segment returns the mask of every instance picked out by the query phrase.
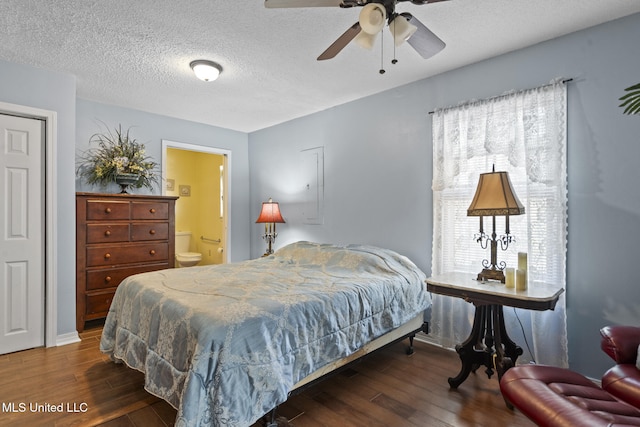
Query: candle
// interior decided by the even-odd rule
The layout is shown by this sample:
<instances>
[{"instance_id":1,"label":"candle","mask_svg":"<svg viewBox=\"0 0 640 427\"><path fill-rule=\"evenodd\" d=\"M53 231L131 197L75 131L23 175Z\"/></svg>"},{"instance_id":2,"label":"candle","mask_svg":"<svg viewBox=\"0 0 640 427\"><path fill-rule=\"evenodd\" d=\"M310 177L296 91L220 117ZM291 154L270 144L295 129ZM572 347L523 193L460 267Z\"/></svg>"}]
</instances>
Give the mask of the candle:
<instances>
[{"instance_id":1,"label":"candle","mask_svg":"<svg viewBox=\"0 0 640 427\"><path fill-rule=\"evenodd\" d=\"M518 269L522 270L527 271L527 253L525 252L518 252Z\"/></svg>"},{"instance_id":2,"label":"candle","mask_svg":"<svg viewBox=\"0 0 640 427\"><path fill-rule=\"evenodd\" d=\"M522 291L527 289L527 274L526 270L518 269L516 271L516 288L518 291Z\"/></svg>"},{"instance_id":3,"label":"candle","mask_svg":"<svg viewBox=\"0 0 640 427\"><path fill-rule=\"evenodd\" d=\"M506 288L515 288L515 269L513 268L506 268L505 284Z\"/></svg>"}]
</instances>

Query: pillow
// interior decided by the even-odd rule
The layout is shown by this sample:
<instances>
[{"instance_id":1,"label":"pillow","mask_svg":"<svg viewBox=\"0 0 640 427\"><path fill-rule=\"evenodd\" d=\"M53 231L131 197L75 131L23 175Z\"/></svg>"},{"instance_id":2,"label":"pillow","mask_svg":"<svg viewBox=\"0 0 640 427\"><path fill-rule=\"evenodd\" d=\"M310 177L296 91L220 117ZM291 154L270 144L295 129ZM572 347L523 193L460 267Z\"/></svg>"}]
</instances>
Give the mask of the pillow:
<instances>
[{"instance_id":1,"label":"pillow","mask_svg":"<svg viewBox=\"0 0 640 427\"><path fill-rule=\"evenodd\" d=\"M638 352L637 356L636 365L637 369L639 369L640 371L640 344L638 347Z\"/></svg>"}]
</instances>

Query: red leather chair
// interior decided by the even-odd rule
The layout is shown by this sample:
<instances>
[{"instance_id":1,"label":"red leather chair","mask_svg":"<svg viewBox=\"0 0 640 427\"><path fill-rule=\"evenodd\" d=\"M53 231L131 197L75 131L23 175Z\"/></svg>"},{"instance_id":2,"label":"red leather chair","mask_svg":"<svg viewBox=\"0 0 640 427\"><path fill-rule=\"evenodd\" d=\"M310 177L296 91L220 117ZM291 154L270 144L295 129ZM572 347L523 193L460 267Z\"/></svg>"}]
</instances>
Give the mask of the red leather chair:
<instances>
[{"instance_id":1,"label":"red leather chair","mask_svg":"<svg viewBox=\"0 0 640 427\"><path fill-rule=\"evenodd\" d=\"M640 370L635 366L640 340L640 327L614 326L601 329L601 347L617 364L605 373L600 387L584 376L570 370L556 367L539 365L522 365L509 369L502 377L500 383L501 390L506 400L537 424L541 426L571 427L580 426L640 426Z\"/></svg>"},{"instance_id":2,"label":"red leather chair","mask_svg":"<svg viewBox=\"0 0 640 427\"><path fill-rule=\"evenodd\" d=\"M602 388L621 400L630 404L637 408L640 408L640 371L636 365L640 341L640 328L627 326L617 326L613 327L606 327L601 330L602 339L600 348L616 362L616 365L607 371L602 378Z\"/></svg>"}]
</instances>

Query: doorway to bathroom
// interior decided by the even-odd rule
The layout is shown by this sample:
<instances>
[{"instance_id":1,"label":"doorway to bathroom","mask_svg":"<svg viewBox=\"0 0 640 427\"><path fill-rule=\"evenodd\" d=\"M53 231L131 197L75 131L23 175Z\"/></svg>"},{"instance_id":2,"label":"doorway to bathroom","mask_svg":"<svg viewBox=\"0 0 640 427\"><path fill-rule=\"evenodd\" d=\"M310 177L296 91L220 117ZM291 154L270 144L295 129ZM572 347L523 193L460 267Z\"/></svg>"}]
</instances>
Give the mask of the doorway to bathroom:
<instances>
[{"instance_id":1,"label":"doorway to bathroom","mask_svg":"<svg viewBox=\"0 0 640 427\"><path fill-rule=\"evenodd\" d=\"M230 241L228 221L229 216L230 160L231 152L227 150L171 141L163 140L162 174L163 178L163 194L179 197L176 202L176 234L184 235L190 233L188 248L189 256L202 256L197 265L225 264L228 259L228 245Z\"/></svg>"}]
</instances>

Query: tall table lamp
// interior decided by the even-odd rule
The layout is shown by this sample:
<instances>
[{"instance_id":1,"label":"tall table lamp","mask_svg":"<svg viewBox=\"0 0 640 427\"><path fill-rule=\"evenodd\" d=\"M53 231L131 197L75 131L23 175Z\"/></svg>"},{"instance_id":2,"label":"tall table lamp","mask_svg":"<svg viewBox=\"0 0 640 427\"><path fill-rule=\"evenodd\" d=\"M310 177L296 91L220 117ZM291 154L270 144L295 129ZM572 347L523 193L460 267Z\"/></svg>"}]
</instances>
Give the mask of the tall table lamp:
<instances>
[{"instance_id":1,"label":"tall table lamp","mask_svg":"<svg viewBox=\"0 0 640 427\"><path fill-rule=\"evenodd\" d=\"M491 260L483 260L483 270L477 275L477 280L497 280L505 283L504 270L506 266L505 261L497 262L497 247L499 241L502 250L506 250L513 239L509 229L509 216L524 214L525 210L514 192L507 172L495 172L495 167L492 173L481 173L475 195L467 211L467 216L480 216L480 232L473 237L485 249L490 246ZM498 238L496 232L496 216L505 216L505 234ZM491 236L484 233L483 224L484 216L492 216L492 232Z\"/></svg>"},{"instance_id":2,"label":"tall table lamp","mask_svg":"<svg viewBox=\"0 0 640 427\"><path fill-rule=\"evenodd\" d=\"M268 245L267 250L263 256L267 256L273 253L272 245L277 235L276 228L276 223L285 223L285 221L281 215L278 202L273 202L271 198L266 202L262 202L262 208L256 223L265 223L265 232L262 237L267 241Z\"/></svg>"}]
</instances>

